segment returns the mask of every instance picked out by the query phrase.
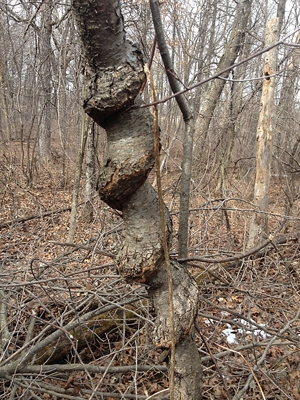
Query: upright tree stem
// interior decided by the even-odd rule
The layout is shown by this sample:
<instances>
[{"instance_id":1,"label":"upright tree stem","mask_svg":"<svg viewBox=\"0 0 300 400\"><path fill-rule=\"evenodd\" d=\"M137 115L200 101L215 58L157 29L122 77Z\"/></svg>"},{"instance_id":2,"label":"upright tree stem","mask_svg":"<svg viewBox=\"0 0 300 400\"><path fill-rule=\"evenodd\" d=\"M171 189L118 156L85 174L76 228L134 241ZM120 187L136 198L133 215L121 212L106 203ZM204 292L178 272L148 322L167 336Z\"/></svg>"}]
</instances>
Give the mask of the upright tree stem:
<instances>
[{"instance_id":1,"label":"upright tree stem","mask_svg":"<svg viewBox=\"0 0 300 400\"><path fill-rule=\"evenodd\" d=\"M193 144L194 124L194 120L192 111L184 94L179 94L175 98L180 109L185 123L185 127L183 143L183 148L182 171L181 178L180 201L179 226L178 233L178 258L186 258L188 250L189 213L190 193L190 188L192 165ZM157 42L167 75L172 92L177 93L182 89L179 81L176 77L172 61L166 42L161 19L158 0L150 0L150 4Z\"/></svg>"}]
</instances>

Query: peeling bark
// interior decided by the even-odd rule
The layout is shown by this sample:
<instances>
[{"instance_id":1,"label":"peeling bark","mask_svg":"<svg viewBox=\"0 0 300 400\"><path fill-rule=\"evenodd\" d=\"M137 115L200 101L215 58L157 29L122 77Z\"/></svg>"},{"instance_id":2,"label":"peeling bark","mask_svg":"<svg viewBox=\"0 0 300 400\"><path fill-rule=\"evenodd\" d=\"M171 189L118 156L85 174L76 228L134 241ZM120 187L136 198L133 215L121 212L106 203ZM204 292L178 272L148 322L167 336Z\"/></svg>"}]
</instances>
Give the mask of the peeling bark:
<instances>
[{"instance_id":1,"label":"peeling bark","mask_svg":"<svg viewBox=\"0 0 300 400\"><path fill-rule=\"evenodd\" d=\"M261 106L257 129L256 173L254 189L254 203L258 206L259 210L265 212L264 214L256 213L253 217L250 226L247 247L252 248L256 243L265 238L268 233L268 217L266 213L269 211L269 194L270 186L271 164L273 140L272 129L272 120L274 117L274 102L275 76L271 77L276 71L278 48L274 48L265 54L263 72L265 78L263 82L261 100L260 106ZM278 26L278 18L274 17L266 23L265 43L267 47L277 42L279 37Z\"/></svg>"},{"instance_id":2,"label":"peeling bark","mask_svg":"<svg viewBox=\"0 0 300 400\"><path fill-rule=\"evenodd\" d=\"M158 347L171 348L171 332L170 309L168 302L168 282L164 259L159 215L158 196L155 190L146 180L154 164L153 118L148 108L127 108L133 104L142 104L137 95L145 78L141 53L125 39L119 1L93 0L74 0L73 6L86 58L85 75L89 83L88 94L84 102L85 111L99 124L107 130L107 153L103 168L98 179L98 190L102 200L114 208L122 211L125 228L125 237L116 259L118 271L128 282L137 282L146 284L156 312L156 327L153 333L153 339ZM194 320L198 310L198 288L188 271L178 263L172 261L174 291L176 352L175 357L175 399L197 400L201 398L201 360L193 338ZM172 227L170 215L165 206L165 214L167 241L171 241Z\"/></svg>"}]
</instances>

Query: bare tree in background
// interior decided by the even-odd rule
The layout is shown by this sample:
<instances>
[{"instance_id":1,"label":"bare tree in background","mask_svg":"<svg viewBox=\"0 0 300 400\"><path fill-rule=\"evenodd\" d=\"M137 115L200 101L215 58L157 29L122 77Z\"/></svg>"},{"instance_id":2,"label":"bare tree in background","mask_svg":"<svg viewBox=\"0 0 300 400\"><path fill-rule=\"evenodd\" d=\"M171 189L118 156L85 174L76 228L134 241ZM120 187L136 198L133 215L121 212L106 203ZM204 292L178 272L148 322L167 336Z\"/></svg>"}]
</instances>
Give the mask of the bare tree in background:
<instances>
[{"instance_id":1,"label":"bare tree in background","mask_svg":"<svg viewBox=\"0 0 300 400\"><path fill-rule=\"evenodd\" d=\"M243 0L238 2L235 16L232 30L225 49L217 67L217 71L220 71L233 65L240 51L243 47L243 43L248 22L251 15L252 0ZM199 149L202 149L206 139L211 121L219 99L230 72L230 69L227 72L221 75L221 79L213 80L207 88L205 92L200 111L200 117L199 131L201 136Z\"/></svg>"},{"instance_id":2,"label":"bare tree in background","mask_svg":"<svg viewBox=\"0 0 300 400\"><path fill-rule=\"evenodd\" d=\"M2 113L2 140L7 141L11 140L11 133L9 125L8 108L7 94L6 83L6 78L5 67L3 63L4 62L0 62L0 89L1 99L2 105L1 103Z\"/></svg>"},{"instance_id":3,"label":"bare tree in background","mask_svg":"<svg viewBox=\"0 0 300 400\"><path fill-rule=\"evenodd\" d=\"M42 19L42 24L40 30L40 51L41 65L40 75L42 86L41 94L42 100L40 106L41 120L38 138L38 143L39 155L41 160L47 162L51 159L51 110L52 86L51 81L52 77L51 36L53 23L52 18L52 14L54 5L52 0L47 0L43 2L41 11Z\"/></svg>"}]
</instances>

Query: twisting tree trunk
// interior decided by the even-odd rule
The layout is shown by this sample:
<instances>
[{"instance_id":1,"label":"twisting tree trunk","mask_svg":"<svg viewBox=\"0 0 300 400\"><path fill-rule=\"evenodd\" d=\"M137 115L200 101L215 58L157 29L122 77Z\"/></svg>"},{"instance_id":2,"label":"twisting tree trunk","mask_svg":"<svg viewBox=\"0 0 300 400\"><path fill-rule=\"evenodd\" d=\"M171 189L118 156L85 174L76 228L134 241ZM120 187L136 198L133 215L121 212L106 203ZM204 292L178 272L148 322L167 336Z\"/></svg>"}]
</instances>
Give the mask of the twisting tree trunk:
<instances>
[{"instance_id":1,"label":"twisting tree trunk","mask_svg":"<svg viewBox=\"0 0 300 400\"><path fill-rule=\"evenodd\" d=\"M153 333L153 339L157 346L170 348L172 344L170 314L168 300L168 282L160 231L160 225L157 193L146 180L154 164L153 131L153 118L148 108L140 108L141 101L138 94L145 77L142 55L139 49L126 40L124 32L119 0L73 0L73 7L83 45L85 56L85 78L88 83L87 94L84 100L85 111L100 125L106 129L107 135L108 149L104 165L98 180L98 188L101 198L112 207L122 211L126 231L124 241L117 258L117 269L128 282L146 283L156 312L156 327ZM193 326L198 307L198 287L188 272L176 262L172 260L173 292L173 301L175 308L175 319L174 323L176 344L175 349L175 399L197 400L201 398L201 363L197 348L193 339ZM172 224L168 211L165 207L165 216L168 242L171 237Z\"/></svg>"}]
</instances>

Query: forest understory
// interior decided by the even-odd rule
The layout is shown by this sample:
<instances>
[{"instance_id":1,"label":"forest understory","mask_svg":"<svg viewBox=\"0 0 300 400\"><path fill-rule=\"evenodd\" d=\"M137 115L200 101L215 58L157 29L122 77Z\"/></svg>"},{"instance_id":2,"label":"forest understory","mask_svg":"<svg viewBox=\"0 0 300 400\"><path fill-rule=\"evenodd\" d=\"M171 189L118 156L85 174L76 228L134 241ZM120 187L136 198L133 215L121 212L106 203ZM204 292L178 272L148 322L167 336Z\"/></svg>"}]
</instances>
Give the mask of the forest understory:
<instances>
[{"instance_id":1,"label":"forest understory","mask_svg":"<svg viewBox=\"0 0 300 400\"><path fill-rule=\"evenodd\" d=\"M113 399L117 398L148 399L168 399L168 385L166 361L169 353L156 349L148 337L153 327L154 314L144 286L126 284L117 273L113 260L123 237L122 217L94 196L93 221L88 223L83 220L84 189L80 193L75 241L67 244L72 190L72 178L63 185L61 160L36 168L33 180L29 186L17 156L19 144L15 143L1 154L0 210L0 266L1 314L0 399ZM254 209L250 200L251 194L244 180L239 180L237 174L231 173L227 178L228 198L215 196L211 188L214 184L212 179L201 192L196 187L191 194L189 257L212 259L212 263L192 259L187 265L199 285L200 303L195 339L203 362L203 399L300 399L300 236L299 199L294 203L292 214L284 219L286 203L283 191L284 182L275 177L271 183L270 231L274 236L268 244L249 256L232 258L246 253L247 228ZM163 172L164 200L171 210L175 232L178 225L178 181L180 174L176 170ZM176 258L176 235L169 255ZM7 316L7 332L3 327L5 312Z\"/></svg>"}]
</instances>

